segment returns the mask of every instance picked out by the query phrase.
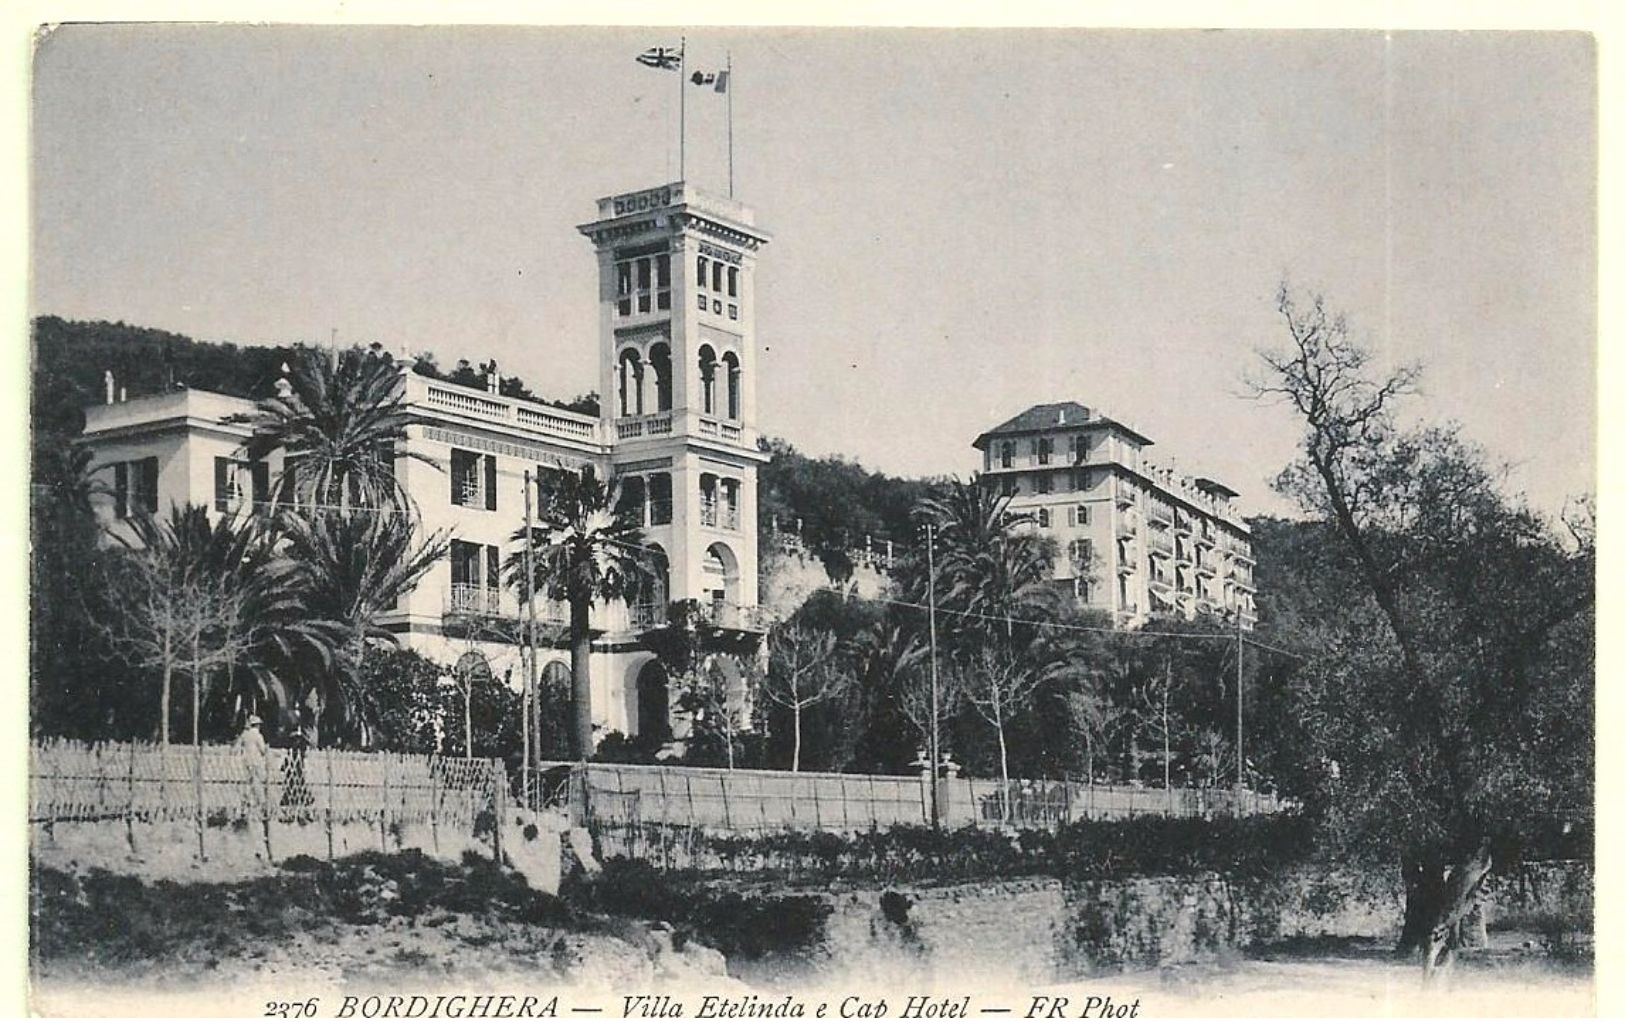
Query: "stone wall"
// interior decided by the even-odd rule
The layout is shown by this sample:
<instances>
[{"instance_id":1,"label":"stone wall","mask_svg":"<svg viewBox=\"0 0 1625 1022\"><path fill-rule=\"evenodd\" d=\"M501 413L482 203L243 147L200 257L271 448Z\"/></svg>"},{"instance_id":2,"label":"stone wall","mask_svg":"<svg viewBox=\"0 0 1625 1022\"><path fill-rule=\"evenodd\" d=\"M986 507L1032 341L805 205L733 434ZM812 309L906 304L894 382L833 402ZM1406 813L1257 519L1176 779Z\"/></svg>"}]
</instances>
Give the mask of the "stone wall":
<instances>
[{"instance_id":1,"label":"stone wall","mask_svg":"<svg viewBox=\"0 0 1625 1022\"><path fill-rule=\"evenodd\" d=\"M1397 938L1404 904L1395 878L1351 871L1330 874L1303 869L1264 880L1236 882L1217 875L1136 878L1114 881L1013 880L939 886L856 887L822 892L830 908L821 933L810 941L806 963L813 972L849 981L880 984L923 983L946 979L1031 984L1066 980L1114 970L1216 959L1256 945L1297 938L1340 937ZM1573 911L1576 890L1590 891L1590 869L1584 864L1543 864L1536 885L1505 880L1488 905L1490 918L1517 905L1519 910ZM749 976L750 962L730 961L730 970Z\"/></svg>"}]
</instances>

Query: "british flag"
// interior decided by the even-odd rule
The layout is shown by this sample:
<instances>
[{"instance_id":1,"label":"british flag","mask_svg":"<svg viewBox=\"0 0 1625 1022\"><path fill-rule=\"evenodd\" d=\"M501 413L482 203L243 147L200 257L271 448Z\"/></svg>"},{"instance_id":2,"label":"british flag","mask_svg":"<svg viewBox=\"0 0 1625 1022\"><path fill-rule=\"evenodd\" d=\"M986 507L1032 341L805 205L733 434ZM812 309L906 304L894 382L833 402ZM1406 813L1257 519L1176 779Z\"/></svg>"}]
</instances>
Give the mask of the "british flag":
<instances>
[{"instance_id":1,"label":"british flag","mask_svg":"<svg viewBox=\"0 0 1625 1022\"><path fill-rule=\"evenodd\" d=\"M665 70L679 70L682 59L682 53L680 49L664 47L651 47L635 58L639 63L649 67Z\"/></svg>"}]
</instances>

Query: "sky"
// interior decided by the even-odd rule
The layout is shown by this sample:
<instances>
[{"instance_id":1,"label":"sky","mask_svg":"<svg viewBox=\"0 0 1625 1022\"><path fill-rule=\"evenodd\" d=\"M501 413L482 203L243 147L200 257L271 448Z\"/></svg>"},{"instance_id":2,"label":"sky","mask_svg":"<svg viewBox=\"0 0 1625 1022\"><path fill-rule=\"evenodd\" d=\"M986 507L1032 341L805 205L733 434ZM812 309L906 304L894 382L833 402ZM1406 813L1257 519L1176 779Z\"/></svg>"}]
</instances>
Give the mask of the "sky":
<instances>
[{"instance_id":1,"label":"sky","mask_svg":"<svg viewBox=\"0 0 1625 1022\"><path fill-rule=\"evenodd\" d=\"M705 29L686 32L690 70L733 62L735 192L772 234L757 273L759 428L813 454L837 453L891 474L968 474L978 466L974 436L1035 403L1073 399L1123 420L1156 441L1154 457L1237 488L1245 513L1288 511L1269 482L1292 457L1299 430L1284 408L1249 399L1243 379L1285 335L1273 301L1279 283L1324 294L1385 363L1423 362L1423 394L1405 406L1410 421L1457 421L1545 511L1595 487L1597 173L1595 44L1584 34L1062 30ZM680 29L81 26L59 27L36 48L32 132L32 312L114 320L240 343L367 342L498 364L549 396L570 397L597 386L596 262L575 225L595 218L595 198L678 179L677 76L633 61L646 46L678 44ZM701 189L727 192L725 99L689 86L684 172Z\"/></svg>"}]
</instances>

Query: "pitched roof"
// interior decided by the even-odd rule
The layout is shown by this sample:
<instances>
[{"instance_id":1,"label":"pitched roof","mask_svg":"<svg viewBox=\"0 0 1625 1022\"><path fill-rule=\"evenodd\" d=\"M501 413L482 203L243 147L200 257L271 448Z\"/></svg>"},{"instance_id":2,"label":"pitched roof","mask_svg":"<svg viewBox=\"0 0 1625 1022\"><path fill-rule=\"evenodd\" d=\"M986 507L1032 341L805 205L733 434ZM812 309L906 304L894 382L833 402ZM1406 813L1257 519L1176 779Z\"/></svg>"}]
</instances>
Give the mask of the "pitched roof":
<instances>
[{"instance_id":1,"label":"pitched roof","mask_svg":"<svg viewBox=\"0 0 1625 1022\"><path fill-rule=\"evenodd\" d=\"M1039 432L1073 426L1111 426L1123 431L1144 444L1153 444L1151 440L1124 424L1101 415L1078 402L1067 401L1035 405L978 436L972 446L982 449L991 437Z\"/></svg>"}]
</instances>

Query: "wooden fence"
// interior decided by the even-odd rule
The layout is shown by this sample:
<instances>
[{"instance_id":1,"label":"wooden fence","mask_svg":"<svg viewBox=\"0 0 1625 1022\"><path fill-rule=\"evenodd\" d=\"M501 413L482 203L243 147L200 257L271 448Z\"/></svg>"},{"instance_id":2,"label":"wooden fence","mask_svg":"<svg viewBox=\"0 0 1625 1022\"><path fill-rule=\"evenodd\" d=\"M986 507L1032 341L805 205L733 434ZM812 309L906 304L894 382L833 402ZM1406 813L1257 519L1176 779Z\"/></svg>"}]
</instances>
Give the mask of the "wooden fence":
<instances>
[{"instance_id":1,"label":"wooden fence","mask_svg":"<svg viewBox=\"0 0 1625 1022\"><path fill-rule=\"evenodd\" d=\"M554 804L570 805L579 822L597 826L678 826L740 832L793 829L850 832L902 824L927 825L932 822L928 777L722 769L608 764L546 764L542 773L554 782L541 788ZM938 782L942 825L1052 827L1081 819L1119 819L1144 815L1195 817L1273 813L1283 808L1277 797L1225 789L1145 788L1058 781L1012 780L1007 793L998 780L946 778Z\"/></svg>"},{"instance_id":2,"label":"wooden fence","mask_svg":"<svg viewBox=\"0 0 1625 1022\"><path fill-rule=\"evenodd\" d=\"M323 749L309 751L277 749L254 752L235 746L192 746L139 743L87 743L53 739L34 743L30 751L29 822L49 826L74 822L112 821L139 822L194 821L201 828L245 823L324 823L330 831L334 825L375 821L381 830L418 822L473 834L510 795L502 761Z\"/></svg>"}]
</instances>

